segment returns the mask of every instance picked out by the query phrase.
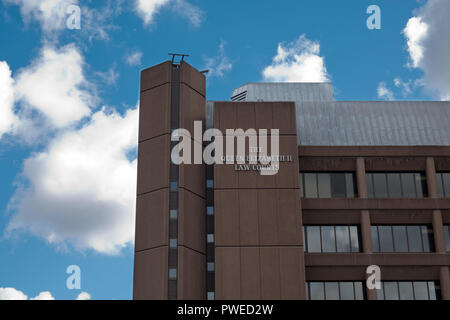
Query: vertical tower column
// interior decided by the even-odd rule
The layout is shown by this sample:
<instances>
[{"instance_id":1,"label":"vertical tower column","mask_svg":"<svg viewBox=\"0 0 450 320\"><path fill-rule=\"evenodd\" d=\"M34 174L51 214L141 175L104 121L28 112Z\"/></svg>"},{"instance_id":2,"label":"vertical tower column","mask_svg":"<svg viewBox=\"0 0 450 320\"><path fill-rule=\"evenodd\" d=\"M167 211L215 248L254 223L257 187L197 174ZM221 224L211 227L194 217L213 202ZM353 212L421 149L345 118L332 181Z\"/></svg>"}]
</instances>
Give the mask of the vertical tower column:
<instances>
[{"instance_id":1,"label":"vertical tower column","mask_svg":"<svg viewBox=\"0 0 450 320\"><path fill-rule=\"evenodd\" d=\"M373 248L371 232L371 227L370 214L368 210L361 210L361 232L363 248L363 252L367 254L373 253ZM366 174L365 167L365 159L362 157L358 157L356 160L356 173L357 177L358 193L359 197L364 199L368 197L367 186ZM376 290L370 290L366 287L367 300L377 300L377 295Z\"/></svg>"},{"instance_id":2,"label":"vertical tower column","mask_svg":"<svg viewBox=\"0 0 450 320\"><path fill-rule=\"evenodd\" d=\"M436 252L444 254L446 253L446 247L443 227L443 223L442 214L440 210L434 210L432 214L432 218L433 232ZM434 158L432 157L427 157L426 162L426 173L428 193L430 198L437 198L439 197L437 185L437 179ZM447 266L440 266L440 281L442 300L450 300L450 283L449 270Z\"/></svg>"},{"instance_id":3,"label":"vertical tower column","mask_svg":"<svg viewBox=\"0 0 450 320\"><path fill-rule=\"evenodd\" d=\"M171 132L181 127L194 135L194 120L205 121L205 79L203 75L186 63L176 64L168 61L141 72L141 81L138 162L134 282L133 299L205 299L205 221L204 217L205 207L205 170L203 165L185 164L179 166L171 162L171 151L178 142L171 142ZM179 139L187 139L193 150L202 141L195 141L194 136L185 135Z\"/></svg>"},{"instance_id":4,"label":"vertical tower column","mask_svg":"<svg viewBox=\"0 0 450 320\"><path fill-rule=\"evenodd\" d=\"M446 251L444 232L443 228L442 215L440 210L434 210L432 216L432 220L433 230L436 252L439 253L445 253ZM426 173L428 193L430 198L438 198L437 180L434 159L435 158L429 157L426 160Z\"/></svg>"}]
</instances>

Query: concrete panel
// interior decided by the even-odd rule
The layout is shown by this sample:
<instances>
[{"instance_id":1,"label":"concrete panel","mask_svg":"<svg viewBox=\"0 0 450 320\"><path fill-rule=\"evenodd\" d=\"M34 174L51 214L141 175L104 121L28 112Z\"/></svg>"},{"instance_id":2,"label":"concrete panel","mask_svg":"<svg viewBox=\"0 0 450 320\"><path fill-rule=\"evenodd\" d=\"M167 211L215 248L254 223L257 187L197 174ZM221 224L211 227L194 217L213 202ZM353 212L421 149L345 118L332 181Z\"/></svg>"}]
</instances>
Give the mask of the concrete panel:
<instances>
[{"instance_id":1,"label":"concrete panel","mask_svg":"<svg viewBox=\"0 0 450 320\"><path fill-rule=\"evenodd\" d=\"M261 247L260 250L260 257L261 265L260 263L261 275L261 299L265 300L268 299L272 300L273 299L277 300L281 299L281 286L280 253L279 248L269 247Z\"/></svg>"},{"instance_id":2,"label":"concrete panel","mask_svg":"<svg viewBox=\"0 0 450 320\"><path fill-rule=\"evenodd\" d=\"M294 190L277 190L277 195L278 199L277 204L277 224L278 240L277 245L301 245L302 238L301 229L302 223L301 219L300 200L300 196L298 190L292 189Z\"/></svg>"},{"instance_id":3,"label":"concrete panel","mask_svg":"<svg viewBox=\"0 0 450 320\"><path fill-rule=\"evenodd\" d=\"M201 300L205 299L206 293L206 279L205 275L206 271L206 261L204 255L187 248L178 246L178 268L179 266L178 275L178 300Z\"/></svg>"},{"instance_id":4,"label":"concrete panel","mask_svg":"<svg viewBox=\"0 0 450 320\"><path fill-rule=\"evenodd\" d=\"M240 248L216 248L216 269L215 273L216 291L216 300L232 300L241 299L240 286L241 286L240 257Z\"/></svg>"},{"instance_id":5,"label":"concrete panel","mask_svg":"<svg viewBox=\"0 0 450 320\"><path fill-rule=\"evenodd\" d=\"M201 147L201 143L191 140L192 155L191 164L183 164L179 165L179 187L187 189L193 192L202 197L205 197L206 180L205 173L206 168L204 164L194 164L194 151L195 145Z\"/></svg>"},{"instance_id":6,"label":"concrete panel","mask_svg":"<svg viewBox=\"0 0 450 320\"><path fill-rule=\"evenodd\" d=\"M281 299L286 300L292 300L305 299L305 281L303 248L298 247L279 247L280 261L280 271L281 293Z\"/></svg>"},{"instance_id":7,"label":"concrete panel","mask_svg":"<svg viewBox=\"0 0 450 320\"><path fill-rule=\"evenodd\" d=\"M260 252L259 248L252 247L254 248L240 248L241 266L241 299L248 300L257 300L261 299L261 285L260 278L261 280L260 267Z\"/></svg>"},{"instance_id":8,"label":"concrete panel","mask_svg":"<svg viewBox=\"0 0 450 320\"><path fill-rule=\"evenodd\" d=\"M258 200L257 190L241 190L238 195L239 207L239 218L240 246L250 246L259 245L259 234L258 211Z\"/></svg>"},{"instance_id":9,"label":"concrete panel","mask_svg":"<svg viewBox=\"0 0 450 320\"><path fill-rule=\"evenodd\" d=\"M188 85L198 92L205 97L206 93L206 80L205 76L190 65L187 63L183 61L180 65L180 82Z\"/></svg>"},{"instance_id":10,"label":"concrete panel","mask_svg":"<svg viewBox=\"0 0 450 320\"><path fill-rule=\"evenodd\" d=\"M206 241L205 234L206 227L205 226L205 200L187 190L179 189L179 213L178 236L179 245L185 246L200 252L205 253L205 245Z\"/></svg>"},{"instance_id":11,"label":"concrete panel","mask_svg":"<svg viewBox=\"0 0 450 320\"><path fill-rule=\"evenodd\" d=\"M271 189L264 190L258 190L258 207L259 229L260 234L259 239L259 245L276 245L278 242L278 226L277 228L278 220L277 214L278 215L277 205L278 200L276 191Z\"/></svg>"},{"instance_id":12,"label":"concrete panel","mask_svg":"<svg viewBox=\"0 0 450 320\"><path fill-rule=\"evenodd\" d=\"M169 193L168 189L163 189L143 195L137 197L136 210L136 224L135 247L135 251L139 251L164 245L168 245L168 227L169 205Z\"/></svg>"},{"instance_id":13,"label":"concrete panel","mask_svg":"<svg viewBox=\"0 0 450 320\"><path fill-rule=\"evenodd\" d=\"M138 300L162 300L167 299L168 273L168 247L161 247L136 253L135 255L134 272L134 278L133 299Z\"/></svg>"},{"instance_id":14,"label":"concrete panel","mask_svg":"<svg viewBox=\"0 0 450 320\"><path fill-rule=\"evenodd\" d=\"M141 92L171 81L171 69L172 65L170 61L167 61L147 69L146 69L141 72Z\"/></svg>"},{"instance_id":15,"label":"concrete panel","mask_svg":"<svg viewBox=\"0 0 450 320\"><path fill-rule=\"evenodd\" d=\"M273 129L279 129L279 135L292 135L297 136L296 121L296 116L295 103L285 102L273 102Z\"/></svg>"},{"instance_id":16,"label":"concrete panel","mask_svg":"<svg viewBox=\"0 0 450 320\"><path fill-rule=\"evenodd\" d=\"M206 104L205 97L201 95L190 87L184 84L180 84L180 127L188 130L194 139L194 121L202 121L202 126L204 132L205 129L205 106ZM201 139L199 142L201 143Z\"/></svg>"},{"instance_id":17,"label":"concrete panel","mask_svg":"<svg viewBox=\"0 0 450 320\"><path fill-rule=\"evenodd\" d=\"M139 141L146 140L164 134L171 134L170 125L170 82L141 93L139 115Z\"/></svg>"},{"instance_id":18,"label":"concrete panel","mask_svg":"<svg viewBox=\"0 0 450 320\"><path fill-rule=\"evenodd\" d=\"M215 190L215 246L238 246L240 243L240 235L239 226L240 222L239 211L239 203L238 192L234 190Z\"/></svg>"},{"instance_id":19,"label":"concrete panel","mask_svg":"<svg viewBox=\"0 0 450 320\"><path fill-rule=\"evenodd\" d=\"M169 176L170 154L170 135L164 135L141 143L139 144L138 157L138 170L137 193L139 195L143 193L149 192L169 186Z\"/></svg>"}]
</instances>

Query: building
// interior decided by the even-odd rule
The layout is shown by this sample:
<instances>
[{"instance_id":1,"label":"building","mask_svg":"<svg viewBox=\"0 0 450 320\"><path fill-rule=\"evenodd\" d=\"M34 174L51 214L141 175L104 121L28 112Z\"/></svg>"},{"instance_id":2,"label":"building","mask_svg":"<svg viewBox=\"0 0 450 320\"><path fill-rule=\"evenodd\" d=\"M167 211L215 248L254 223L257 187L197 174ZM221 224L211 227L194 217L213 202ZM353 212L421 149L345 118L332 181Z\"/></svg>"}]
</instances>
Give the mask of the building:
<instances>
[{"instance_id":1,"label":"building","mask_svg":"<svg viewBox=\"0 0 450 320\"><path fill-rule=\"evenodd\" d=\"M169 61L142 71L141 85L134 285L134 299L450 299L450 102L410 101L383 102L365 101L335 101L331 84L289 83L249 83L236 89L230 101L206 102L205 77L184 61L178 64ZM236 170L234 165L175 164L171 163L171 150L177 142L170 142L173 129L184 128L193 133L194 120L202 120L205 126L220 129L280 129L280 155L289 155L293 161L281 162L277 175L263 176L257 171ZM382 290L371 290L365 286L367 266L380 266ZM194 146L201 148L203 142L190 137Z\"/></svg>"}]
</instances>

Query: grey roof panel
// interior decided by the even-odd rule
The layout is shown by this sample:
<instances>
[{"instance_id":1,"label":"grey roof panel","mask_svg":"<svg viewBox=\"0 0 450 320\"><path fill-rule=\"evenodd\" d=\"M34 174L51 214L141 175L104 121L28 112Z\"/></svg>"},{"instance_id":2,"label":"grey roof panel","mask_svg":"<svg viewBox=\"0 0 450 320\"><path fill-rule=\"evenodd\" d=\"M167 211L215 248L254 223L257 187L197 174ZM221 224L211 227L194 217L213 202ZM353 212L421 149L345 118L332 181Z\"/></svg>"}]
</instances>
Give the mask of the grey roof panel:
<instances>
[{"instance_id":1,"label":"grey roof panel","mask_svg":"<svg viewBox=\"0 0 450 320\"><path fill-rule=\"evenodd\" d=\"M297 126L299 145L359 146L382 145L435 145L446 146L450 145L450 102L426 101L334 101L332 83L248 83L233 90L233 96L239 95L239 101L296 101ZM213 104L208 104L210 118L209 123L212 127L212 120Z\"/></svg>"},{"instance_id":2,"label":"grey roof panel","mask_svg":"<svg viewBox=\"0 0 450 320\"><path fill-rule=\"evenodd\" d=\"M450 102L416 101L394 101L390 102L378 101L354 101L350 102L340 101L338 102L296 102L298 136L300 145L387 145L450 145Z\"/></svg>"},{"instance_id":3,"label":"grey roof panel","mask_svg":"<svg viewBox=\"0 0 450 320\"><path fill-rule=\"evenodd\" d=\"M246 91L246 96L244 101L334 101L334 97L333 88L331 83L248 83L235 89L232 96L232 98Z\"/></svg>"}]
</instances>

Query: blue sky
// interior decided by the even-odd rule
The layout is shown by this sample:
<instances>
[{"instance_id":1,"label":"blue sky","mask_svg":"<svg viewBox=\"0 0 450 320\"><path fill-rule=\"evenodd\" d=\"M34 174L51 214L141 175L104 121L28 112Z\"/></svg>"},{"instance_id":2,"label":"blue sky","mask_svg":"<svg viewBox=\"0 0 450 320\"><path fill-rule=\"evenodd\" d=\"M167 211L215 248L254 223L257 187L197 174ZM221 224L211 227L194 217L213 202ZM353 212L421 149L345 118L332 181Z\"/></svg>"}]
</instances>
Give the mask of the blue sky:
<instances>
[{"instance_id":1,"label":"blue sky","mask_svg":"<svg viewBox=\"0 0 450 320\"><path fill-rule=\"evenodd\" d=\"M166 60L169 52L189 53L188 62L198 69L211 69L207 82L207 100L228 100L234 87L250 81L332 81L337 100L448 100L450 96L450 24L447 20L450 9L448 0L369 0L316 0L250 1L160 0L98 1L0 0L0 183L0 299L13 291L3 289L12 288L32 298L48 290L55 299L75 299L83 290L94 299L131 299L132 290L135 175L138 88L140 70ZM79 265L82 273L81 290L67 290L65 269L70 265ZM366 25L368 6L374 4L381 8L381 29L369 30ZM81 29L68 29L66 8L75 3L81 8Z\"/></svg>"}]
</instances>

